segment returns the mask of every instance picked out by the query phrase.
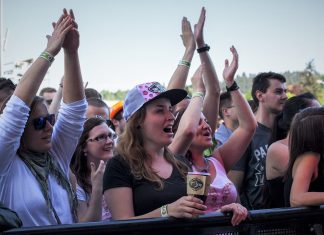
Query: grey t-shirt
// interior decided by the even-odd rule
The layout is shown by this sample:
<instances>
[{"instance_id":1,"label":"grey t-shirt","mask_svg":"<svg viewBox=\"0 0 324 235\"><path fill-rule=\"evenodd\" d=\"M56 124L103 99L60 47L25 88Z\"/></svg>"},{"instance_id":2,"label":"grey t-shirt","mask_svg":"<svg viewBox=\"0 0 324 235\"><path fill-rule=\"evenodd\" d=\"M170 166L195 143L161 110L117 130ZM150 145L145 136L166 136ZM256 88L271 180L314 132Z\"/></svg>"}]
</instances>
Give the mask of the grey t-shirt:
<instances>
[{"instance_id":1,"label":"grey t-shirt","mask_svg":"<svg viewBox=\"0 0 324 235\"><path fill-rule=\"evenodd\" d=\"M237 164L233 168L232 170L241 171L245 172L240 194L240 199L243 206L250 210L262 208L262 194L264 183L265 160L267 152L268 147L268 143L271 135L271 129L265 126L258 122L258 126L254 135L246 151Z\"/></svg>"}]
</instances>

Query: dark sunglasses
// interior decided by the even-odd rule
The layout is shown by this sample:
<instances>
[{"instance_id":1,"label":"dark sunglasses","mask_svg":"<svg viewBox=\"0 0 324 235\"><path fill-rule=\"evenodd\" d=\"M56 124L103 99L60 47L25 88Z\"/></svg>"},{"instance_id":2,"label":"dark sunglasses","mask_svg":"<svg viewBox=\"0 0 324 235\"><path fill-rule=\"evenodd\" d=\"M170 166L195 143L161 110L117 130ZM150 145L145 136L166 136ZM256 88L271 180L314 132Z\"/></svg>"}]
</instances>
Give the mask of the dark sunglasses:
<instances>
[{"instance_id":1,"label":"dark sunglasses","mask_svg":"<svg viewBox=\"0 0 324 235\"><path fill-rule=\"evenodd\" d=\"M50 115L43 117L45 116L43 116L33 119L33 122L32 120L35 130L41 130L45 128L47 120L52 126L55 124L55 116L54 114L50 114Z\"/></svg>"}]
</instances>

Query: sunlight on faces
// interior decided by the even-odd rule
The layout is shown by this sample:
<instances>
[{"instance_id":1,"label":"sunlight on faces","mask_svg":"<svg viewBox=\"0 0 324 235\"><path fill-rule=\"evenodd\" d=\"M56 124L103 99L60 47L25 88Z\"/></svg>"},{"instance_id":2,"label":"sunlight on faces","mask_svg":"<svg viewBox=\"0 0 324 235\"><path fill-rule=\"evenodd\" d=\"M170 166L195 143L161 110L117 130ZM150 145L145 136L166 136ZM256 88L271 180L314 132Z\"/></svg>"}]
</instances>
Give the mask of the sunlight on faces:
<instances>
[{"instance_id":1,"label":"sunlight on faces","mask_svg":"<svg viewBox=\"0 0 324 235\"><path fill-rule=\"evenodd\" d=\"M172 112L172 107L169 100L165 98L161 98L150 102L146 106L146 113L144 121L140 125L140 130L141 130L144 142L144 145L148 144L152 144L156 146L161 147L169 145L172 141L173 137L172 127L174 123L175 118Z\"/></svg>"},{"instance_id":2,"label":"sunlight on faces","mask_svg":"<svg viewBox=\"0 0 324 235\"><path fill-rule=\"evenodd\" d=\"M91 139L95 141L88 141L87 140L86 146L84 150L87 156L88 162L94 162L99 165L100 160L102 160L106 161L112 158L113 157L114 143L114 139L110 138L105 139L107 140L96 141L94 139L98 137L107 136L110 134L114 134L114 133L112 129L108 127L106 123L103 123L91 129L88 140Z\"/></svg>"},{"instance_id":3,"label":"sunlight on faces","mask_svg":"<svg viewBox=\"0 0 324 235\"><path fill-rule=\"evenodd\" d=\"M271 112L269 113L279 114L283 109L284 104L287 99L286 90L286 83L280 83L282 82L276 79L270 79L269 81L270 85L265 93L262 94L263 101L263 105Z\"/></svg>"},{"instance_id":4,"label":"sunlight on faces","mask_svg":"<svg viewBox=\"0 0 324 235\"><path fill-rule=\"evenodd\" d=\"M213 145L212 138L212 131L210 125L209 125L207 120L203 113L201 111L201 114L198 127L196 134L193 139L192 142L190 149L193 148L197 148L202 150L202 151L209 147L210 147Z\"/></svg>"},{"instance_id":5,"label":"sunlight on faces","mask_svg":"<svg viewBox=\"0 0 324 235\"><path fill-rule=\"evenodd\" d=\"M98 107L90 105L89 105L86 112L86 117L87 119L93 117L95 117L97 115L102 117L103 119L108 120L109 118L109 110L105 107Z\"/></svg>"},{"instance_id":6,"label":"sunlight on faces","mask_svg":"<svg viewBox=\"0 0 324 235\"><path fill-rule=\"evenodd\" d=\"M35 130L33 123L33 119L43 116L47 116L49 114L45 104L41 103L37 103L34 107L28 120L22 138L23 147L29 150L36 151L34 152L44 153L49 151L51 147L51 139L53 130L53 126L47 121L46 120L46 125L44 129L39 130Z\"/></svg>"}]
</instances>

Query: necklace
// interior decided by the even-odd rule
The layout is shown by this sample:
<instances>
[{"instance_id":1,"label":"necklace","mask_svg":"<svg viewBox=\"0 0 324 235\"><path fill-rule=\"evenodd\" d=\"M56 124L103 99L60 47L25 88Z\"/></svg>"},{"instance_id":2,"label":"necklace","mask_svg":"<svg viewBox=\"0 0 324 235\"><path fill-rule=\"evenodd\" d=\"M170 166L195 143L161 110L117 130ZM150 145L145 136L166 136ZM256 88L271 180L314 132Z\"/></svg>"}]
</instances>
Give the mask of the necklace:
<instances>
[{"instance_id":1,"label":"necklace","mask_svg":"<svg viewBox=\"0 0 324 235\"><path fill-rule=\"evenodd\" d=\"M208 161L206 157L203 157L204 165L205 166L201 167L195 166L193 163L193 169L199 172L204 172L208 173L209 171L209 165Z\"/></svg>"}]
</instances>

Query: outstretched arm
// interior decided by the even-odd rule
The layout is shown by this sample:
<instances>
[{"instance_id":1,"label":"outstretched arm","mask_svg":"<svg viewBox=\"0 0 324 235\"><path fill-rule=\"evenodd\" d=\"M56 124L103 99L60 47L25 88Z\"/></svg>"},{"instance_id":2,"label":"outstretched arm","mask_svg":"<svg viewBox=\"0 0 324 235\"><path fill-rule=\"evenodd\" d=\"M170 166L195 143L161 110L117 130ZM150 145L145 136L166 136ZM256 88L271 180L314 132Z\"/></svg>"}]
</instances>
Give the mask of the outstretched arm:
<instances>
[{"instance_id":1,"label":"outstretched arm","mask_svg":"<svg viewBox=\"0 0 324 235\"><path fill-rule=\"evenodd\" d=\"M64 52L64 68L63 91L63 101L66 103L71 103L76 101L81 100L85 97L83 84L80 66L78 53L79 43L79 37L78 26L75 20L74 12L70 9L69 14L65 8L64 10L64 16L72 18L73 22L73 27L71 31L67 34L63 44Z\"/></svg>"},{"instance_id":2,"label":"outstretched arm","mask_svg":"<svg viewBox=\"0 0 324 235\"><path fill-rule=\"evenodd\" d=\"M169 148L173 154L178 155L185 155L188 150L195 135L197 131L199 123L201 116L201 108L202 108L205 90L202 77L203 71L203 65L201 65L196 71L192 78L193 95L188 106L179 121L178 129L172 142L169 146Z\"/></svg>"},{"instance_id":3,"label":"outstretched arm","mask_svg":"<svg viewBox=\"0 0 324 235\"><path fill-rule=\"evenodd\" d=\"M174 88L184 89L185 87L189 71L190 66L196 47L194 38L190 23L185 16L184 18L183 16L182 23L182 34L181 36L183 44L185 48L185 52L182 59L179 63L169 82L167 89L176 89Z\"/></svg>"},{"instance_id":4,"label":"outstretched arm","mask_svg":"<svg viewBox=\"0 0 324 235\"><path fill-rule=\"evenodd\" d=\"M204 64L204 82L206 89L206 95L204 101L203 108L203 112L207 119L212 130L212 133L214 133L216 129L218 116L220 88L218 78L212 61L209 55L208 50L203 51L199 53L201 64ZM197 45L197 49L204 48L206 45L204 40L203 31L205 22L206 12L204 6L201 11L199 19L197 23L194 28L194 35Z\"/></svg>"},{"instance_id":5,"label":"outstretched arm","mask_svg":"<svg viewBox=\"0 0 324 235\"><path fill-rule=\"evenodd\" d=\"M237 129L233 133L230 137L222 146L214 151L218 151L226 171L229 171L232 167L240 158L244 153L248 146L251 140L257 125L255 118L251 109L248 103L237 87L237 89L231 89L236 84L234 80L234 76L236 71L238 67L238 55L236 50L233 45L230 49L233 55L233 59L230 65L227 59L225 62L225 67L223 73L225 83L227 88L231 90L230 92L233 104L236 108L238 117L239 125ZM216 156L218 155L216 152ZM232 147L235 146L235 148Z\"/></svg>"},{"instance_id":6,"label":"outstretched arm","mask_svg":"<svg viewBox=\"0 0 324 235\"><path fill-rule=\"evenodd\" d=\"M14 92L14 94L24 101L28 105L30 105L39 87L45 76L45 75L51 64L51 57L55 57L59 52L65 39L67 34L71 31L73 26L71 16L63 14L55 24L53 32L51 36L47 35L48 42L45 50L40 57L36 59L36 60L26 72L17 86Z\"/></svg>"},{"instance_id":7,"label":"outstretched arm","mask_svg":"<svg viewBox=\"0 0 324 235\"><path fill-rule=\"evenodd\" d=\"M59 87L48 109L48 112L51 114L55 114L56 118L57 117L59 108L60 108L60 104L62 99L62 94L63 82L64 76L63 76L60 82Z\"/></svg>"}]
</instances>

